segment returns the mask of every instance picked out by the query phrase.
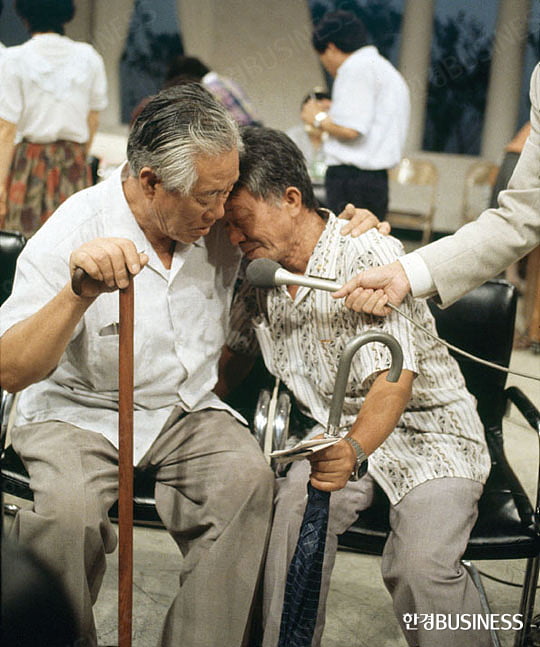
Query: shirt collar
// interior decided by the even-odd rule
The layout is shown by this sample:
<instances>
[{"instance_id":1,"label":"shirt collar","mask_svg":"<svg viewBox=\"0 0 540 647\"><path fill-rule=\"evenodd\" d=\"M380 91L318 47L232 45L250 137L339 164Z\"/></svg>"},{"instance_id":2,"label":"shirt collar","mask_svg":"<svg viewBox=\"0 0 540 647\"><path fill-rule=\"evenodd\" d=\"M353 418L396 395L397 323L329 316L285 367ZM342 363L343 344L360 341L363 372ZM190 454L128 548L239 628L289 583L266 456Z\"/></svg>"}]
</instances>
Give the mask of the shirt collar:
<instances>
[{"instance_id":1,"label":"shirt collar","mask_svg":"<svg viewBox=\"0 0 540 647\"><path fill-rule=\"evenodd\" d=\"M336 216L331 212L325 209L321 209L317 211L322 217L327 218L327 223L310 257L306 270L306 275L318 278L323 278L331 280L336 280L336 271L337 259L340 247L336 243L341 236L340 231L341 224Z\"/></svg>"},{"instance_id":2,"label":"shirt collar","mask_svg":"<svg viewBox=\"0 0 540 647\"><path fill-rule=\"evenodd\" d=\"M126 237L133 241L138 251L147 253L149 257L149 266L164 276L168 274L164 269L155 251L135 219L124 194L122 183L130 171L127 160L106 181L108 185L104 193L103 208L105 212L110 211L110 230L112 236ZM207 245L203 236L192 243L187 244L177 243L174 251L172 268L181 267L189 251L194 247L203 248ZM117 207L111 210L111 205Z\"/></svg>"}]
</instances>

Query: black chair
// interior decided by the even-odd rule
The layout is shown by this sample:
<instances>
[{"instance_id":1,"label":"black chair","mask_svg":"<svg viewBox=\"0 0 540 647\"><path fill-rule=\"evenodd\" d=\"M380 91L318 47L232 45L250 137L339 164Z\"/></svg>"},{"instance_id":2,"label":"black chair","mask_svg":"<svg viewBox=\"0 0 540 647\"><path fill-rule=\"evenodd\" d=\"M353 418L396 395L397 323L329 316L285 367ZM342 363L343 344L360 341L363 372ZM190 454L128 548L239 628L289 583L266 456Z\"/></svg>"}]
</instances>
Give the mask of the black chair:
<instances>
[{"instance_id":1,"label":"black chair","mask_svg":"<svg viewBox=\"0 0 540 647\"><path fill-rule=\"evenodd\" d=\"M26 238L21 234L16 232L0 230L0 306L7 299L11 292L17 259L26 242Z\"/></svg>"},{"instance_id":2,"label":"black chair","mask_svg":"<svg viewBox=\"0 0 540 647\"><path fill-rule=\"evenodd\" d=\"M503 560L526 559L527 563L520 607L524 623L523 629L516 636L515 647L537 644L531 642L532 620L539 570L540 536L539 480L535 508L531 503L517 477L509 464L504 451L502 420L508 405L511 401L540 436L540 413L517 387L505 388L507 377L506 373L473 362L456 354L469 391L477 398L479 414L484 427L492 461L492 468L479 503L479 516L470 538L463 562L479 589L482 600L487 601L478 572L468 560ZM476 289L444 311L430 303L440 336L462 349L503 366L508 367L512 348L517 297L515 287L504 281L493 280ZM372 506L361 514L351 528L339 538L339 546L362 554L381 555L390 530L388 523L388 501L382 490L378 489ZM493 645L499 645L498 637L492 632Z\"/></svg>"}]
</instances>

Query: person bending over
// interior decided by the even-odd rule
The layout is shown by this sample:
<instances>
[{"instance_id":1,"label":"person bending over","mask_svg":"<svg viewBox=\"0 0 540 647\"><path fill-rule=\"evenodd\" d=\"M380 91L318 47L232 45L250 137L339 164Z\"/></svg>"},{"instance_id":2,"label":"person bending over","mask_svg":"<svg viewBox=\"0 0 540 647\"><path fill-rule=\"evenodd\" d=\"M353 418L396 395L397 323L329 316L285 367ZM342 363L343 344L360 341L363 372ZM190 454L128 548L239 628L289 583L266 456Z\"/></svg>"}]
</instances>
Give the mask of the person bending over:
<instances>
[{"instance_id":1,"label":"person bending over","mask_svg":"<svg viewBox=\"0 0 540 647\"><path fill-rule=\"evenodd\" d=\"M92 607L97 597L106 567L105 555L115 550L117 538L107 512L118 496L118 288L124 288L133 274L135 294L134 385L134 461L139 468L151 470L154 478L157 512L183 554L178 592L167 614L159 643L163 646L203 647L248 645L250 615L265 553L272 513L273 477L253 436L235 413L213 393L240 256L223 230L224 203L238 176L238 150L242 147L237 125L222 106L197 83L165 90L152 98L133 125L128 140L128 161L111 178L68 199L27 244L20 256L12 294L0 310L0 380L4 388L21 393L11 444L29 471L34 506L17 514L14 534L61 582L75 611L78 627L77 644L94 647L97 643ZM71 276L78 266L88 274L79 297L71 289Z\"/></svg>"},{"instance_id":2,"label":"person bending over","mask_svg":"<svg viewBox=\"0 0 540 647\"><path fill-rule=\"evenodd\" d=\"M376 343L363 346L353 358L341 421L347 430L344 440L306 460L293 463L286 476L278 479L274 519L264 580L264 647L277 646L287 570L294 551L303 514L308 477L318 489L333 491L314 646L319 645L324 624L326 600L337 547L337 539L372 502L375 485L380 486L389 498L391 531L382 560L382 577L393 599L395 613L410 645L487 647L490 643L488 632L406 631L404 613L482 613L478 591L460 562L477 515L477 504L490 468L490 458L473 397L468 393L457 365L442 346L435 344L394 313L382 320L350 311L327 292L300 287L254 288L245 282L235 299L231 316L231 328L221 362L219 389L225 394L246 374L257 354L262 353L267 369L282 381L294 395L303 414L312 419L313 433L321 432L327 421L339 358L348 340L372 328L392 334L402 346L404 357L403 374L396 384L385 381L391 361L388 350ZM267 258L278 262L291 272L344 282L360 270L390 262L402 253L400 242L373 229L356 238L340 235L341 224L332 213L318 211L304 161L299 150L284 133L267 128L243 129L244 150L240 163L240 177L226 203L226 224L231 240L249 260ZM407 297L402 307L432 330L436 329L426 302ZM369 455L367 473L354 483L348 479L365 457Z\"/></svg>"}]
</instances>

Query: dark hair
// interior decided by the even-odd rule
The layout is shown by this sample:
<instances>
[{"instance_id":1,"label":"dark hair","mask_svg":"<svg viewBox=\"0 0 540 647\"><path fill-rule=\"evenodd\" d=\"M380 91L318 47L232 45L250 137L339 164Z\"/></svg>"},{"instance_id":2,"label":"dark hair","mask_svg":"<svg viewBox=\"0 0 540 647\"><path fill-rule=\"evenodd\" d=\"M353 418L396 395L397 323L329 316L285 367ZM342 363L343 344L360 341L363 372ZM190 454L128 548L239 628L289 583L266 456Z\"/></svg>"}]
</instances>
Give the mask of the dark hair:
<instances>
[{"instance_id":1,"label":"dark hair","mask_svg":"<svg viewBox=\"0 0 540 647\"><path fill-rule=\"evenodd\" d=\"M323 100L331 100L331 94L326 90L320 87L316 87L303 98L302 102L302 106L310 100L314 99L318 101Z\"/></svg>"},{"instance_id":2,"label":"dark hair","mask_svg":"<svg viewBox=\"0 0 540 647\"><path fill-rule=\"evenodd\" d=\"M195 57L186 56L182 55L178 55L171 60L168 66L165 78L166 81L175 77L190 77L199 82L210 70L201 60Z\"/></svg>"},{"instance_id":3,"label":"dark hair","mask_svg":"<svg viewBox=\"0 0 540 647\"><path fill-rule=\"evenodd\" d=\"M74 17L75 9L73 0L16 0L16 10L19 16L27 22L31 33L42 32L55 32L59 34L64 34L64 24L68 22Z\"/></svg>"},{"instance_id":4,"label":"dark hair","mask_svg":"<svg viewBox=\"0 0 540 647\"><path fill-rule=\"evenodd\" d=\"M0 0L0 14L2 13L3 9L3 0Z\"/></svg>"},{"instance_id":5,"label":"dark hair","mask_svg":"<svg viewBox=\"0 0 540 647\"><path fill-rule=\"evenodd\" d=\"M200 83L200 78L192 75L186 74L176 75L165 80L163 84L162 89L168 89L168 88L188 83Z\"/></svg>"},{"instance_id":6,"label":"dark hair","mask_svg":"<svg viewBox=\"0 0 540 647\"><path fill-rule=\"evenodd\" d=\"M162 181L165 189L169 191L176 190L187 196L198 179L196 164L196 157L201 156L216 156L236 149L240 149L242 145L237 124L229 113L204 87L197 83L186 83L163 90L149 100L132 124L128 138L127 155L131 174L137 177L142 167L149 166Z\"/></svg>"},{"instance_id":7,"label":"dark hair","mask_svg":"<svg viewBox=\"0 0 540 647\"><path fill-rule=\"evenodd\" d=\"M331 42L340 50L346 53L350 53L368 44L368 34L363 22L354 13L346 11L339 10L334 12L328 12L324 16L315 26L312 38L312 42L315 49L318 53L323 53Z\"/></svg>"},{"instance_id":8,"label":"dark hair","mask_svg":"<svg viewBox=\"0 0 540 647\"><path fill-rule=\"evenodd\" d=\"M280 200L288 187L293 186L301 191L303 205L309 209L316 209L318 206L302 152L290 138L282 131L260 126L246 126L241 129L241 135L245 150L240 154L240 176L233 190L233 194L243 187L256 198L267 201L271 199Z\"/></svg>"}]
</instances>

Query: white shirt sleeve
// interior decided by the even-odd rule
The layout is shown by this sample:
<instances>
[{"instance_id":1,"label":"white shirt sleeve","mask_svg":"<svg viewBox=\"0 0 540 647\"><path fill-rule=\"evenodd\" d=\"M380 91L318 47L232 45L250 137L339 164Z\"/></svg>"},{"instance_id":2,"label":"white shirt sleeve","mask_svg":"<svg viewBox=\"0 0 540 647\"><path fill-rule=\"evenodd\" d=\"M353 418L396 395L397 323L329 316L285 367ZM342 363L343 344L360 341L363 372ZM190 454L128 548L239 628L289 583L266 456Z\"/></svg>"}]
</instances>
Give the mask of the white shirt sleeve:
<instances>
[{"instance_id":1,"label":"white shirt sleeve","mask_svg":"<svg viewBox=\"0 0 540 647\"><path fill-rule=\"evenodd\" d=\"M398 259L403 268L411 286L411 292L413 297L424 298L431 296L437 292L430 270L425 262L419 254L414 252L404 255Z\"/></svg>"}]
</instances>

